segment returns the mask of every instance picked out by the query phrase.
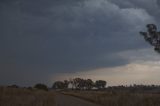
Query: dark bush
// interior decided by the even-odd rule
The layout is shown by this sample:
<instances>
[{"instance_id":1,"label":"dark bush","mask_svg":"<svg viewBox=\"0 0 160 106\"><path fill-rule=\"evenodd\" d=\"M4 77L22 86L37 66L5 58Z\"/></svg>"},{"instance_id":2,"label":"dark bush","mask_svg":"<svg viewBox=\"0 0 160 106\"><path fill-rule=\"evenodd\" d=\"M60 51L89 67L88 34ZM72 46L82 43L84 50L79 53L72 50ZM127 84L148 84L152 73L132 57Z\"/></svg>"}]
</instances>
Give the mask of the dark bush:
<instances>
[{"instance_id":1,"label":"dark bush","mask_svg":"<svg viewBox=\"0 0 160 106\"><path fill-rule=\"evenodd\" d=\"M34 88L42 90L48 91L48 87L44 84L36 84L34 87Z\"/></svg>"},{"instance_id":2,"label":"dark bush","mask_svg":"<svg viewBox=\"0 0 160 106\"><path fill-rule=\"evenodd\" d=\"M8 88L19 88L19 86L17 85L12 85L8 86Z\"/></svg>"}]
</instances>

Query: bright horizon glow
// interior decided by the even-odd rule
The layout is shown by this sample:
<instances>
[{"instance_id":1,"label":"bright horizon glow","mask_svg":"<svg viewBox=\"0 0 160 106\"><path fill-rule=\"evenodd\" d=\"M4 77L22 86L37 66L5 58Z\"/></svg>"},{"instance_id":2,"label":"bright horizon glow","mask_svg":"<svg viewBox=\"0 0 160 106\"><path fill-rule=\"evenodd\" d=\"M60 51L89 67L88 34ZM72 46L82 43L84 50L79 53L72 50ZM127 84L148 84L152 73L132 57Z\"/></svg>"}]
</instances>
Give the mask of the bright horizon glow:
<instances>
[{"instance_id":1,"label":"bright horizon glow","mask_svg":"<svg viewBox=\"0 0 160 106\"><path fill-rule=\"evenodd\" d=\"M141 49L143 50L139 50L135 51L135 54L132 50L133 53L132 56L128 56L128 59L132 60L132 62L126 65L116 67L106 68L102 68L91 70L78 72L76 73L69 73L71 74L66 73L62 73L54 75L51 79L52 81L61 80L67 79L68 80L71 78L79 77L82 78L89 78L93 80L94 81L99 79L106 80L108 86L124 85L141 84L152 85L150 84L160 85L160 61L156 60L159 59L154 57L157 57L149 52L150 49ZM128 52L118 53L118 55L123 54L125 55L125 58L127 58L127 54L129 53L129 55L131 51L126 51ZM143 52L147 52L150 54L143 55ZM142 54L144 59L145 58L147 60L142 60L141 56ZM152 56L152 60L148 60L151 58ZM139 55L140 57L137 56ZM139 58L140 60L137 59Z\"/></svg>"},{"instance_id":2,"label":"bright horizon glow","mask_svg":"<svg viewBox=\"0 0 160 106\"><path fill-rule=\"evenodd\" d=\"M99 79L106 80L108 85L110 86L121 85L141 84L151 85L152 84L159 85L160 83L160 78L157 76L160 76L160 71L159 73L160 67L160 66L155 66L154 63L149 62L145 62L141 64L132 63L124 66L113 68L105 68L93 70L88 71L84 72L79 72L71 74L63 73L62 75L62 73L58 75L58 74L52 77L55 78L51 80L64 80L66 79L78 77L83 78L89 78L95 81ZM160 65L159 62L158 64Z\"/></svg>"}]
</instances>

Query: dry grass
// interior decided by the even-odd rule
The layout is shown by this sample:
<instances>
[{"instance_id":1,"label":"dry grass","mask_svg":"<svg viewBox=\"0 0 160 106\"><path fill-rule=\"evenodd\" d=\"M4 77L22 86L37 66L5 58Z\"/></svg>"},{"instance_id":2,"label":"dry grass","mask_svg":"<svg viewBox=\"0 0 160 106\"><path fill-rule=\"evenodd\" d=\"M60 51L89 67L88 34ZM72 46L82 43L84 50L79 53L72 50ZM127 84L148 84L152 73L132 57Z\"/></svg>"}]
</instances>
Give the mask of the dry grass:
<instances>
[{"instance_id":1,"label":"dry grass","mask_svg":"<svg viewBox=\"0 0 160 106\"><path fill-rule=\"evenodd\" d=\"M54 106L55 102L54 99L54 94L53 92L49 92L37 90L30 90L22 88L12 88L0 87L0 106Z\"/></svg>"},{"instance_id":2,"label":"dry grass","mask_svg":"<svg viewBox=\"0 0 160 106\"><path fill-rule=\"evenodd\" d=\"M83 99L99 104L103 105L104 106L160 106L160 94L147 94L137 93L121 92L116 92L112 93L114 92L100 91L72 91L68 92L63 93L65 94L75 96L80 98Z\"/></svg>"}]
</instances>

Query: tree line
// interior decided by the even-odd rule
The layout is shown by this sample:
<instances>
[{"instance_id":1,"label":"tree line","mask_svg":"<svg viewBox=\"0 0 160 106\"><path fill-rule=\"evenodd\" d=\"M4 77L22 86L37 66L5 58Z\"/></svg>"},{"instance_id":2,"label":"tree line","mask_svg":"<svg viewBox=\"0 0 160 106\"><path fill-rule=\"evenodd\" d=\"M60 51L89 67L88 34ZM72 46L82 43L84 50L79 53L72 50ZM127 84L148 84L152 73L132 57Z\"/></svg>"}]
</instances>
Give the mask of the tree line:
<instances>
[{"instance_id":1,"label":"tree line","mask_svg":"<svg viewBox=\"0 0 160 106\"><path fill-rule=\"evenodd\" d=\"M95 82L91 79L76 78L73 79L61 81L58 81L54 82L53 86L51 87L54 89L68 89L69 88L79 90L90 90L94 88L100 89L104 89L106 86L107 82L103 80L96 80Z\"/></svg>"},{"instance_id":2,"label":"tree line","mask_svg":"<svg viewBox=\"0 0 160 106\"><path fill-rule=\"evenodd\" d=\"M113 93L114 92L121 91L134 92L132 93L137 92L141 92L139 93L147 92L152 93L150 92L155 93L160 93L160 85L142 85L144 84L139 85L133 84L135 85L128 85L110 86L106 87L107 82L103 80L98 80L94 82L90 79L75 78L73 79L61 81L58 81L54 82L51 88L48 88L47 85L40 83L36 84L32 87L20 87L16 85L11 85L6 87L13 88L26 88L30 90L44 90L46 91L54 89L56 90L57 89L65 90L69 89L74 90L103 90L108 91Z\"/></svg>"},{"instance_id":3,"label":"tree line","mask_svg":"<svg viewBox=\"0 0 160 106\"><path fill-rule=\"evenodd\" d=\"M26 88L30 90L37 89L48 91L50 89L55 89L55 90L59 89L61 90L65 89L66 91L66 89L79 90L90 90L94 88L97 89L104 89L106 86L107 82L103 80L96 80L95 82L91 79L75 78L73 79L72 79L61 81L55 81L52 86L51 88L48 88L48 86L44 84L40 83L35 84L33 87L24 87L22 88ZM20 88L19 86L15 85L11 85L7 87L11 88Z\"/></svg>"}]
</instances>

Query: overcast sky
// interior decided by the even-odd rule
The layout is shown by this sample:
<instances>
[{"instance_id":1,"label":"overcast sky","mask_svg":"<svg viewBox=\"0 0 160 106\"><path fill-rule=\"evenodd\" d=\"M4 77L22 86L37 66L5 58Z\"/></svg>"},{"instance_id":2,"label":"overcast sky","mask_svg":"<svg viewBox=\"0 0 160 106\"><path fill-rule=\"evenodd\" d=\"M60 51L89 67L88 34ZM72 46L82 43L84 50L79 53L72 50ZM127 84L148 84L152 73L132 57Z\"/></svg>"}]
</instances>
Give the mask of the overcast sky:
<instances>
[{"instance_id":1,"label":"overcast sky","mask_svg":"<svg viewBox=\"0 0 160 106\"><path fill-rule=\"evenodd\" d=\"M159 0L0 0L0 85L16 84L21 85L32 85L39 82L51 85L54 81L59 80L68 79L76 76L95 79L104 79L111 85L140 83L152 84L159 84L160 80L159 76L160 74L160 54L156 53L150 45L144 41L143 37L139 35L139 31L146 31L145 25L149 23L155 23L159 28L160 14L160 5Z\"/></svg>"}]
</instances>

